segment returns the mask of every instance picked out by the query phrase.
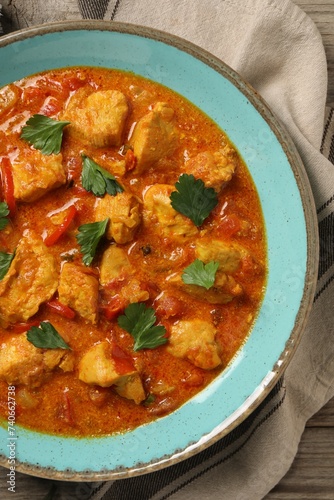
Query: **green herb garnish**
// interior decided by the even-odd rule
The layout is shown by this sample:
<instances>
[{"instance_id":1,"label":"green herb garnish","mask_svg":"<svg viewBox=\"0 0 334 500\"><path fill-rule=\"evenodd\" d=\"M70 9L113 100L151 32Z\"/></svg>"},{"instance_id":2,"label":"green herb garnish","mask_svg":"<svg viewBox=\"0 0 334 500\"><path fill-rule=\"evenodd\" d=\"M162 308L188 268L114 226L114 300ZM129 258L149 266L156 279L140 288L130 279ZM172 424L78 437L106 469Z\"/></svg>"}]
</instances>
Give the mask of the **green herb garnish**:
<instances>
[{"instance_id":1,"label":"green herb garnish","mask_svg":"<svg viewBox=\"0 0 334 500\"><path fill-rule=\"evenodd\" d=\"M90 223L82 225L78 228L79 232L76 236L77 241L81 248L81 252L83 255L83 261L86 266L89 266L93 260L96 250L101 238L103 237L106 231L109 218L106 218L105 220L98 222Z\"/></svg>"},{"instance_id":2,"label":"green herb garnish","mask_svg":"<svg viewBox=\"0 0 334 500\"><path fill-rule=\"evenodd\" d=\"M6 202L0 202L0 230L4 229L7 225L9 221L7 217L8 216L10 212L8 206Z\"/></svg>"},{"instance_id":3,"label":"green herb garnish","mask_svg":"<svg viewBox=\"0 0 334 500\"><path fill-rule=\"evenodd\" d=\"M184 269L182 276L183 283L196 285L204 287L208 290L214 285L216 273L219 266L219 262L211 261L206 264L197 258L194 262Z\"/></svg>"},{"instance_id":4,"label":"green herb garnish","mask_svg":"<svg viewBox=\"0 0 334 500\"><path fill-rule=\"evenodd\" d=\"M156 321L155 312L153 308L148 307L143 303L131 303L125 310L125 314L118 317L118 325L132 335L135 339L134 350L137 351L144 348L148 348L153 349L167 342L167 338L165 337L166 331L165 327L160 325L154 325Z\"/></svg>"},{"instance_id":5,"label":"green herb garnish","mask_svg":"<svg viewBox=\"0 0 334 500\"><path fill-rule=\"evenodd\" d=\"M91 191L95 196L102 197L107 193L113 196L124 191L123 187L119 184L115 177L110 173L97 164L94 160L84 155L83 156L82 184L82 185L87 191Z\"/></svg>"},{"instance_id":6,"label":"green herb garnish","mask_svg":"<svg viewBox=\"0 0 334 500\"><path fill-rule=\"evenodd\" d=\"M11 263L15 255L15 252L11 254L2 252L0 252L0 280L2 280L4 278L8 271Z\"/></svg>"},{"instance_id":7,"label":"green herb garnish","mask_svg":"<svg viewBox=\"0 0 334 500\"><path fill-rule=\"evenodd\" d=\"M217 194L213 188L207 188L201 179L197 179L191 174L182 174L179 178L175 185L177 191L173 191L170 196L171 204L174 209L192 220L196 226L200 226L209 215L218 202Z\"/></svg>"},{"instance_id":8,"label":"green herb garnish","mask_svg":"<svg viewBox=\"0 0 334 500\"><path fill-rule=\"evenodd\" d=\"M27 340L32 343L35 347L42 348L47 348L52 349L56 348L67 349L71 349L68 345L59 334L52 324L48 322L41 322L39 327L33 326L28 330L27 335Z\"/></svg>"},{"instance_id":9,"label":"green herb garnish","mask_svg":"<svg viewBox=\"0 0 334 500\"><path fill-rule=\"evenodd\" d=\"M36 114L30 118L22 129L21 138L27 141L37 149L41 150L42 153L46 155L56 154L60 153L64 127L71 122L65 121L60 121L52 119L44 115Z\"/></svg>"},{"instance_id":10,"label":"green herb garnish","mask_svg":"<svg viewBox=\"0 0 334 500\"><path fill-rule=\"evenodd\" d=\"M143 404L145 406L149 406L153 403L155 402L156 398L153 394L150 393L144 401Z\"/></svg>"}]
</instances>

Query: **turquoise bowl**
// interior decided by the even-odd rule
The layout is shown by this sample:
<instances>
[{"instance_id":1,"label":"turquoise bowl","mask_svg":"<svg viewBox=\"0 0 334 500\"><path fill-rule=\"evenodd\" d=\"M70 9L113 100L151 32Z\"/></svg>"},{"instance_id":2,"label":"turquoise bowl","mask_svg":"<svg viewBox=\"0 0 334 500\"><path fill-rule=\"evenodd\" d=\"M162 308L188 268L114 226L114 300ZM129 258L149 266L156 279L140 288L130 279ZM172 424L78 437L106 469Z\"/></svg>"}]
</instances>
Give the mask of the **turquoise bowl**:
<instances>
[{"instance_id":1,"label":"turquoise bowl","mask_svg":"<svg viewBox=\"0 0 334 500\"><path fill-rule=\"evenodd\" d=\"M291 139L260 96L237 74L221 61L193 44L165 33L134 25L93 21L48 24L20 31L0 38L0 86L34 73L53 68L81 65L115 68L133 72L163 84L183 95L206 113L226 132L245 160L259 193L266 225L269 269L266 291L262 306L248 339L230 364L207 388L171 414L124 434L95 438L68 438L36 433L16 426L16 470L41 477L78 481L114 479L142 474L168 466L199 452L225 435L239 424L255 409L275 385L290 361L298 345L312 305L317 274L318 254L317 223L312 194L304 168ZM0 464L8 468L8 426L0 426Z\"/></svg>"}]
</instances>

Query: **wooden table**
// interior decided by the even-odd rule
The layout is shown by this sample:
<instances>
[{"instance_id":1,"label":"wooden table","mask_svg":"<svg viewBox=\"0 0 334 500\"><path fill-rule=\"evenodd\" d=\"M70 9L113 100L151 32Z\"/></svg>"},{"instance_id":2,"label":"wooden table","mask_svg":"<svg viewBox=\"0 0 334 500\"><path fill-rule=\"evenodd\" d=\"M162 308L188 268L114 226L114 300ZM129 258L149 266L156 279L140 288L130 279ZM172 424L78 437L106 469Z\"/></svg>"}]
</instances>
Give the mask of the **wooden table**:
<instances>
[{"instance_id":1,"label":"wooden table","mask_svg":"<svg viewBox=\"0 0 334 500\"><path fill-rule=\"evenodd\" d=\"M327 58L329 78L327 100L328 104L332 104L334 108L334 0L294 0L294 3L298 5L302 9L313 19L321 34L325 48Z\"/></svg>"},{"instance_id":2,"label":"wooden table","mask_svg":"<svg viewBox=\"0 0 334 500\"><path fill-rule=\"evenodd\" d=\"M264 500L334 500L334 397L324 408L307 423L306 428L302 437L297 455L290 470L277 486L266 496ZM308 13L316 24L322 36L327 57L329 77L327 102L334 107L334 0L295 0L295 3Z\"/></svg>"}]
</instances>

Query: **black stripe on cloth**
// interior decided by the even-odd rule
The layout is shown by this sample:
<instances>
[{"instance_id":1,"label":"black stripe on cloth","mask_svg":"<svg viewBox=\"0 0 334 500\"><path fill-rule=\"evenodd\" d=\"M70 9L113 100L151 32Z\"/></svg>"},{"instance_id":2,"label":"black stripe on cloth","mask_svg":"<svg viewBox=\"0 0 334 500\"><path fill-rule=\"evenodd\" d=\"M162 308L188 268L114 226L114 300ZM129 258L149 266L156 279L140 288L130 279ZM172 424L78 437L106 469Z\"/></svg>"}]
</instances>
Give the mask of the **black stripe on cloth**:
<instances>
[{"instance_id":1,"label":"black stripe on cloth","mask_svg":"<svg viewBox=\"0 0 334 500\"><path fill-rule=\"evenodd\" d=\"M319 263L318 280L322 277L334 263L334 212L331 212L328 216L323 219L319 224L319 238L320 248Z\"/></svg>"},{"instance_id":2,"label":"black stripe on cloth","mask_svg":"<svg viewBox=\"0 0 334 500\"><path fill-rule=\"evenodd\" d=\"M317 213L318 215L334 201L334 195L330 197L317 211Z\"/></svg>"},{"instance_id":3,"label":"black stripe on cloth","mask_svg":"<svg viewBox=\"0 0 334 500\"><path fill-rule=\"evenodd\" d=\"M334 213L332 212L320 222L318 226L319 230L319 259L318 280L325 275L334 263ZM334 164L334 137L333 130L334 110L333 108L329 110L324 129L320 151L325 155L332 164ZM334 279L334 274L331 274L325 281L315 295L314 302L318 300L322 294L330 285ZM319 215L333 203L334 199L334 195L333 195L317 209L317 214ZM329 136L330 138L330 146L325 148L325 144Z\"/></svg>"},{"instance_id":4,"label":"black stripe on cloth","mask_svg":"<svg viewBox=\"0 0 334 500\"><path fill-rule=\"evenodd\" d=\"M334 113L334 109L330 109L330 111L324 128L320 152L323 153L323 150L325 141L328 131L330 123L332 119Z\"/></svg>"},{"instance_id":5,"label":"black stripe on cloth","mask_svg":"<svg viewBox=\"0 0 334 500\"><path fill-rule=\"evenodd\" d=\"M107 9L110 0L78 0L79 9L84 19L103 19Z\"/></svg>"},{"instance_id":6,"label":"black stripe on cloth","mask_svg":"<svg viewBox=\"0 0 334 500\"><path fill-rule=\"evenodd\" d=\"M324 291L328 288L328 286L332 283L334 279L334 275L332 275L325 283L321 288L316 294L314 298L314 302L316 302Z\"/></svg>"},{"instance_id":7,"label":"black stripe on cloth","mask_svg":"<svg viewBox=\"0 0 334 500\"><path fill-rule=\"evenodd\" d=\"M334 163L334 134L331 139L331 143L330 144L328 158L331 163Z\"/></svg>"},{"instance_id":8,"label":"black stripe on cloth","mask_svg":"<svg viewBox=\"0 0 334 500\"><path fill-rule=\"evenodd\" d=\"M116 14L120 4L120 0L117 0L114 7L111 15L110 20L114 20L114 18Z\"/></svg>"},{"instance_id":9,"label":"black stripe on cloth","mask_svg":"<svg viewBox=\"0 0 334 500\"><path fill-rule=\"evenodd\" d=\"M285 387L282 377L273 389L259 406L236 428L223 438L206 449L199 453L179 463L161 470L137 477L118 480L111 484L110 488L99 500L148 500L158 493L174 481L186 474L191 473L192 469L202 466L201 471L194 471L194 475L190 478L185 479L183 484L177 487L174 492L214 467L225 461L242 449L256 431L281 405L285 398ZM278 402L266 412L259 422L255 423L257 418L274 397L278 395L282 388L284 391ZM237 449L235 449L229 453L226 453L226 448L241 438L244 438ZM171 492L159 500L163 500L172 494ZM217 460L212 465L211 461L215 456ZM211 464L204 465L209 459ZM220 456L224 453L223 457Z\"/></svg>"}]
</instances>

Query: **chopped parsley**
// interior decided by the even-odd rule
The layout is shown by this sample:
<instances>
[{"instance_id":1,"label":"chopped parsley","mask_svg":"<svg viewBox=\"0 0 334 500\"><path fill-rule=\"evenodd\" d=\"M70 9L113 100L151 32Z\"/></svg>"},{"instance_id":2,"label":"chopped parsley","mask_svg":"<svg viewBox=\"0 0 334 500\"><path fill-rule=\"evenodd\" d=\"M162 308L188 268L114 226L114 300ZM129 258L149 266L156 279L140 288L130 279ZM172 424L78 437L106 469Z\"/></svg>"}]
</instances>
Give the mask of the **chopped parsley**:
<instances>
[{"instance_id":1,"label":"chopped parsley","mask_svg":"<svg viewBox=\"0 0 334 500\"><path fill-rule=\"evenodd\" d=\"M2 280L4 278L8 271L11 263L15 255L15 252L11 254L2 252L0 252L0 280Z\"/></svg>"},{"instance_id":2,"label":"chopped parsley","mask_svg":"<svg viewBox=\"0 0 334 500\"><path fill-rule=\"evenodd\" d=\"M184 269L182 276L183 283L196 285L204 287L208 290L214 285L216 273L219 266L219 262L211 261L206 264L197 258L194 262Z\"/></svg>"},{"instance_id":3,"label":"chopped parsley","mask_svg":"<svg viewBox=\"0 0 334 500\"><path fill-rule=\"evenodd\" d=\"M167 342L167 338L165 337L166 331L165 327L161 325L155 325L156 319L154 308L148 307L143 303L132 303L124 310L125 314L118 317L118 325L132 335L135 341L134 348L135 351L145 348L152 349L164 344Z\"/></svg>"},{"instance_id":4,"label":"chopped parsley","mask_svg":"<svg viewBox=\"0 0 334 500\"><path fill-rule=\"evenodd\" d=\"M21 137L32 145L46 155L56 154L60 153L64 127L71 122L65 121L60 121L52 119L44 115L39 114L35 114L27 121L25 126L22 128Z\"/></svg>"},{"instance_id":5,"label":"chopped parsley","mask_svg":"<svg viewBox=\"0 0 334 500\"><path fill-rule=\"evenodd\" d=\"M6 202L0 202L0 230L4 229L7 225L9 221L7 217L9 214L9 208Z\"/></svg>"},{"instance_id":6,"label":"chopped parsley","mask_svg":"<svg viewBox=\"0 0 334 500\"><path fill-rule=\"evenodd\" d=\"M196 226L200 226L216 206L218 202L217 194L213 188L207 188L201 179L197 179L191 174L182 174L179 178L175 185L177 191L173 191L170 196L172 207L180 213L191 219Z\"/></svg>"},{"instance_id":7,"label":"chopped parsley","mask_svg":"<svg viewBox=\"0 0 334 500\"><path fill-rule=\"evenodd\" d=\"M121 186L113 175L99 165L93 160L87 156L83 155L82 183L82 185L87 191L91 191L95 196L102 197L107 193L113 196L124 191L123 187Z\"/></svg>"},{"instance_id":8,"label":"chopped parsley","mask_svg":"<svg viewBox=\"0 0 334 500\"><path fill-rule=\"evenodd\" d=\"M39 327L33 326L28 330L27 335L27 340L31 343L36 347L41 348L56 349L54 348L69 349L71 348L68 345L59 334L52 324L48 322L41 322Z\"/></svg>"},{"instance_id":9,"label":"chopped parsley","mask_svg":"<svg viewBox=\"0 0 334 500\"><path fill-rule=\"evenodd\" d=\"M89 266L92 262L94 258L97 247L101 239L104 235L106 231L109 218L104 219L106 220L90 223L79 226L78 231L80 232L76 236L77 241L81 248L81 252L83 255L83 261L86 266Z\"/></svg>"}]
</instances>

